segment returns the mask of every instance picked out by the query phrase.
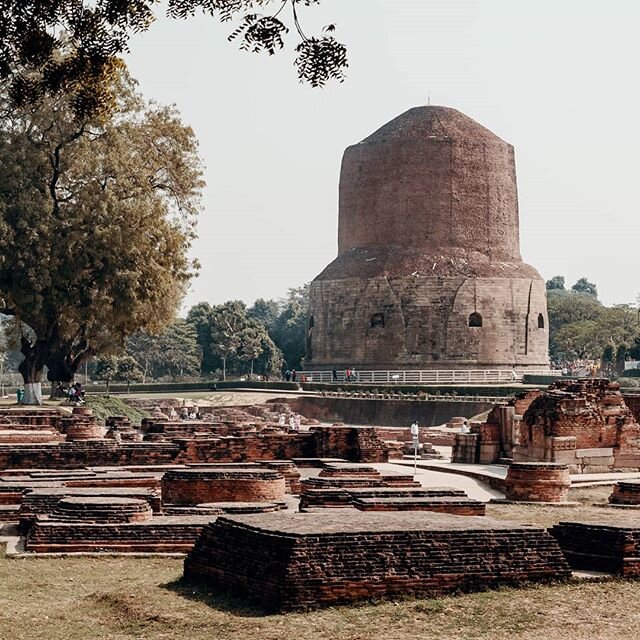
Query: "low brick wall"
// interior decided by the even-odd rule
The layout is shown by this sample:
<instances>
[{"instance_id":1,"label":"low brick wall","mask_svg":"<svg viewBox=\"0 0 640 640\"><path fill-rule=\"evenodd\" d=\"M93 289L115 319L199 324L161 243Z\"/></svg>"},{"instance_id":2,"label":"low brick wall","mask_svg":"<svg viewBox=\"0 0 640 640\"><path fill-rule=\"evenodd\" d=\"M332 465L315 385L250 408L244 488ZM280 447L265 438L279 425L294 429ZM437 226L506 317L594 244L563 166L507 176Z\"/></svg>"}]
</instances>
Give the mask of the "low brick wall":
<instances>
[{"instance_id":1,"label":"low brick wall","mask_svg":"<svg viewBox=\"0 0 640 640\"><path fill-rule=\"evenodd\" d=\"M120 497L88 496L73 496L60 499L51 516L52 520L63 522L119 523L144 522L152 519L152 510L146 501L134 498Z\"/></svg>"},{"instance_id":2,"label":"low brick wall","mask_svg":"<svg viewBox=\"0 0 640 640\"><path fill-rule=\"evenodd\" d=\"M211 437L177 438L170 442L117 442L111 439L91 440L45 444L0 444L0 469L20 469L43 468L72 469L90 466L136 466L199 463L229 463L251 461L287 460L295 458L337 458L357 462L388 462L388 452L373 428L338 426L314 427L310 432L280 434L255 434L238 437Z\"/></svg>"},{"instance_id":3,"label":"low brick wall","mask_svg":"<svg viewBox=\"0 0 640 640\"><path fill-rule=\"evenodd\" d=\"M571 484L568 466L554 463L513 463L509 466L505 483L506 487L506 496L507 500L541 502L560 502L565 501Z\"/></svg>"},{"instance_id":4,"label":"low brick wall","mask_svg":"<svg viewBox=\"0 0 640 640\"><path fill-rule=\"evenodd\" d=\"M425 498L448 497L467 498L466 493L462 490L445 487L419 488L411 487L403 488L378 486L380 487L356 488L333 487L325 488L308 488L300 495L300 510L311 508L342 508L352 506L354 500L370 498Z\"/></svg>"},{"instance_id":5,"label":"low brick wall","mask_svg":"<svg viewBox=\"0 0 640 640\"><path fill-rule=\"evenodd\" d=\"M609 497L609 501L611 504L634 505L640 505L640 481L629 480L618 482L614 487L612 493Z\"/></svg>"},{"instance_id":6,"label":"low brick wall","mask_svg":"<svg viewBox=\"0 0 640 640\"><path fill-rule=\"evenodd\" d=\"M35 520L36 516L52 515L61 499L71 497L93 497L132 498L145 501L154 513L159 514L162 508L159 490L139 488L83 488L61 487L59 488L38 488L29 490L23 495L19 510L20 526L21 530L27 530Z\"/></svg>"},{"instance_id":7,"label":"low brick wall","mask_svg":"<svg viewBox=\"0 0 640 640\"><path fill-rule=\"evenodd\" d=\"M185 505L196 505L204 503L235 502L273 502L283 501L285 497L286 485L284 477L275 470L211 470L187 469L166 472L162 480L162 495L164 504Z\"/></svg>"},{"instance_id":8,"label":"low brick wall","mask_svg":"<svg viewBox=\"0 0 640 640\"><path fill-rule=\"evenodd\" d=\"M419 512L385 513L363 513L347 510L328 510L309 514L274 513L249 516L221 517L206 528L185 561L185 579L204 579L222 591L237 591L258 602L268 611L309 609L368 599L408 596L429 597L459 591L476 591L494 587L569 578L570 569L557 543L546 531L488 519Z\"/></svg>"},{"instance_id":9,"label":"low brick wall","mask_svg":"<svg viewBox=\"0 0 640 640\"><path fill-rule=\"evenodd\" d=\"M550 534L556 538L572 568L611 572L626 578L640 578L640 528L591 523L569 522L562 522L549 529Z\"/></svg>"},{"instance_id":10,"label":"low brick wall","mask_svg":"<svg viewBox=\"0 0 640 640\"><path fill-rule=\"evenodd\" d=\"M110 524L74 523L47 521L37 521L26 538L26 551L35 553L84 552L111 552L134 553L158 552L171 553L185 553L189 552L207 524L211 521L212 516L167 517L162 515L147 522Z\"/></svg>"},{"instance_id":11,"label":"low brick wall","mask_svg":"<svg viewBox=\"0 0 640 640\"><path fill-rule=\"evenodd\" d=\"M484 516L486 511L486 504L466 497L408 497L360 497L352 499L352 505L358 510L367 512L376 511L426 511L465 516Z\"/></svg>"}]
</instances>

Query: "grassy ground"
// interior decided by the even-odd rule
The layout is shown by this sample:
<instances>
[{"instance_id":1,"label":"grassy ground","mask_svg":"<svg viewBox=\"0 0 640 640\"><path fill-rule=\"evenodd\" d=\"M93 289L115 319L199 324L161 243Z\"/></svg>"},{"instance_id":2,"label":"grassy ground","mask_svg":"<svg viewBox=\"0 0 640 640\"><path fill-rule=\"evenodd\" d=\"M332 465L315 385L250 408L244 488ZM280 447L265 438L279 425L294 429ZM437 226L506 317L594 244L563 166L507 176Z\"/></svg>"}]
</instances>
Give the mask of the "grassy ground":
<instances>
[{"instance_id":1,"label":"grassy ground","mask_svg":"<svg viewBox=\"0 0 640 640\"><path fill-rule=\"evenodd\" d=\"M640 640L640 582L608 581L510 589L434 599L408 600L328 609L309 613L266 616L246 603L199 585L181 583L182 561L169 559L83 558L2 560L0 568L0 640L184 640L291 640L414 640L424 638L443 640ZM488 516L544 526L566 519L596 519L602 521L638 521L639 512L591 506L593 502L605 503L611 487L572 490L570 498L583 503L580 508L489 505Z\"/></svg>"},{"instance_id":2,"label":"grassy ground","mask_svg":"<svg viewBox=\"0 0 640 640\"><path fill-rule=\"evenodd\" d=\"M487 504L487 516L492 518L545 527L549 527L561 521L590 521L599 522L604 524L609 523L627 524L635 526L640 525L640 510L632 509L606 508L597 505L606 505L612 489L611 485L594 487L571 489L568 497L569 501L581 503L579 507L545 506L539 506L508 504Z\"/></svg>"},{"instance_id":3,"label":"grassy ground","mask_svg":"<svg viewBox=\"0 0 640 640\"><path fill-rule=\"evenodd\" d=\"M86 397L86 406L92 409L97 419L103 424L106 418L112 416L121 416L126 415L130 419L132 424L139 425L142 418L147 417L149 413L131 406L124 402L120 397L100 395L90 395Z\"/></svg>"},{"instance_id":4,"label":"grassy ground","mask_svg":"<svg viewBox=\"0 0 640 640\"><path fill-rule=\"evenodd\" d=\"M414 640L418 638L498 640L524 639L567 640L632 640L640 638L640 611L635 604L640 598L640 583L618 581L548 586L505 590L428 600L410 600L371 605L333 608L309 613L266 616L234 600L200 587L182 584L179 580L183 563L169 559L104 559L58 559L0 560L0 639L5 640L131 640L141 638L148 640L243 640L255 638L262 640L375 640Z\"/></svg>"}]
</instances>

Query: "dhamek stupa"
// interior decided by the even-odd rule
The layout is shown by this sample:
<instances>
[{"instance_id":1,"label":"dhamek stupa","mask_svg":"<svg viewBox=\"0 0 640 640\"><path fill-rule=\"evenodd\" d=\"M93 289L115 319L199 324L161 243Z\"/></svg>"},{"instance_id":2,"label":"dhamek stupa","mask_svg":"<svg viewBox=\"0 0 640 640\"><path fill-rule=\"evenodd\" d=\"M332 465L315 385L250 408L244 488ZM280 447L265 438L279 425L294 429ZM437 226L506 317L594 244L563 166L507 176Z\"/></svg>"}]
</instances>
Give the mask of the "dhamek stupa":
<instances>
[{"instance_id":1,"label":"dhamek stupa","mask_svg":"<svg viewBox=\"0 0 640 640\"><path fill-rule=\"evenodd\" d=\"M523 262L520 254L518 200L513 147L481 125L455 109L438 106L413 107L345 151L340 175L338 257L311 283L305 370L353 367L360 369L487 369L501 368L538 369L548 367L548 324L545 283L536 270Z\"/></svg>"}]
</instances>

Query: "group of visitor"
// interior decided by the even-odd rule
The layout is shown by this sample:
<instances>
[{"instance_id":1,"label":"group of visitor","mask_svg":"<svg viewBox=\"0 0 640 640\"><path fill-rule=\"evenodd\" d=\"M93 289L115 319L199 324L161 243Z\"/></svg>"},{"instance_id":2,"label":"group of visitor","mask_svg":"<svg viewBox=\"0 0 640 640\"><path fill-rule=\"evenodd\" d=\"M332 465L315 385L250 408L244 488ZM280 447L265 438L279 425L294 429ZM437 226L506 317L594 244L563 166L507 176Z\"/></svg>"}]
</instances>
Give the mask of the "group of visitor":
<instances>
[{"instance_id":1,"label":"group of visitor","mask_svg":"<svg viewBox=\"0 0 640 640\"><path fill-rule=\"evenodd\" d=\"M183 407L179 416L180 420L202 420L203 418L199 408L195 407L190 408L186 407Z\"/></svg>"},{"instance_id":2,"label":"group of visitor","mask_svg":"<svg viewBox=\"0 0 640 640\"><path fill-rule=\"evenodd\" d=\"M80 382L77 382L67 388L62 382L58 384L54 395L57 397L63 397L68 399L68 401L77 404L84 404L85 391Z\"/></svg>"},{"instance_id":3,"label":"group of visitor","mask_svg":"<svg viewBox=\"0 0 640 640\"><path fill-rule=\"evenodd\" d=\"M358 375L355 367L346 367L343 373L343 382L358 382ZM334 367L332 371L332 382L338 382L338 370Z\"/></svg>"},{"instance_id":4,"label":"group of visitor","mask_svg":"<svg viewBox=\"0 0 640 640\"><path fill-rule=\"evenodd\" d=\"M291 431L301 431L301 418L299 414L289 414L288 425ZM285 414L280 414L278 420L278 426L284 429L287 425L287 420Z\"/></svg>"}]
</instances>

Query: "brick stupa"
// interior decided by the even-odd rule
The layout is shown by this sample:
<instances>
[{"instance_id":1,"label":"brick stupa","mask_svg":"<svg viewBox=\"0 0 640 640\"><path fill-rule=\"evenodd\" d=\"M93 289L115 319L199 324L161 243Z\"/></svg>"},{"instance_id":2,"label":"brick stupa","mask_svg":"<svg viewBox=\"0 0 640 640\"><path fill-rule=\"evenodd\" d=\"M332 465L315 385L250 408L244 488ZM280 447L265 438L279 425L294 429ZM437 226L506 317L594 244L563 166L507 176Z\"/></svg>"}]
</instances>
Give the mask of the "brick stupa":
<instances>
[{"instance_id":1,"label":"brick stupa","mask_svg":"<svg viewBox=\"0 0 640 640\"><path fill-rule=\"evenodd\" d=\"M518 201L513 147L473 120L454 109L435 105L410 109L344 152L340 182L338 257L311 283L305 368L310 370L352 366L362 369L428 369L501 368L536 369L548 367L548 325L545 284L536 270L523 262L520 254Z\"/></svg>"}]
</instances>

